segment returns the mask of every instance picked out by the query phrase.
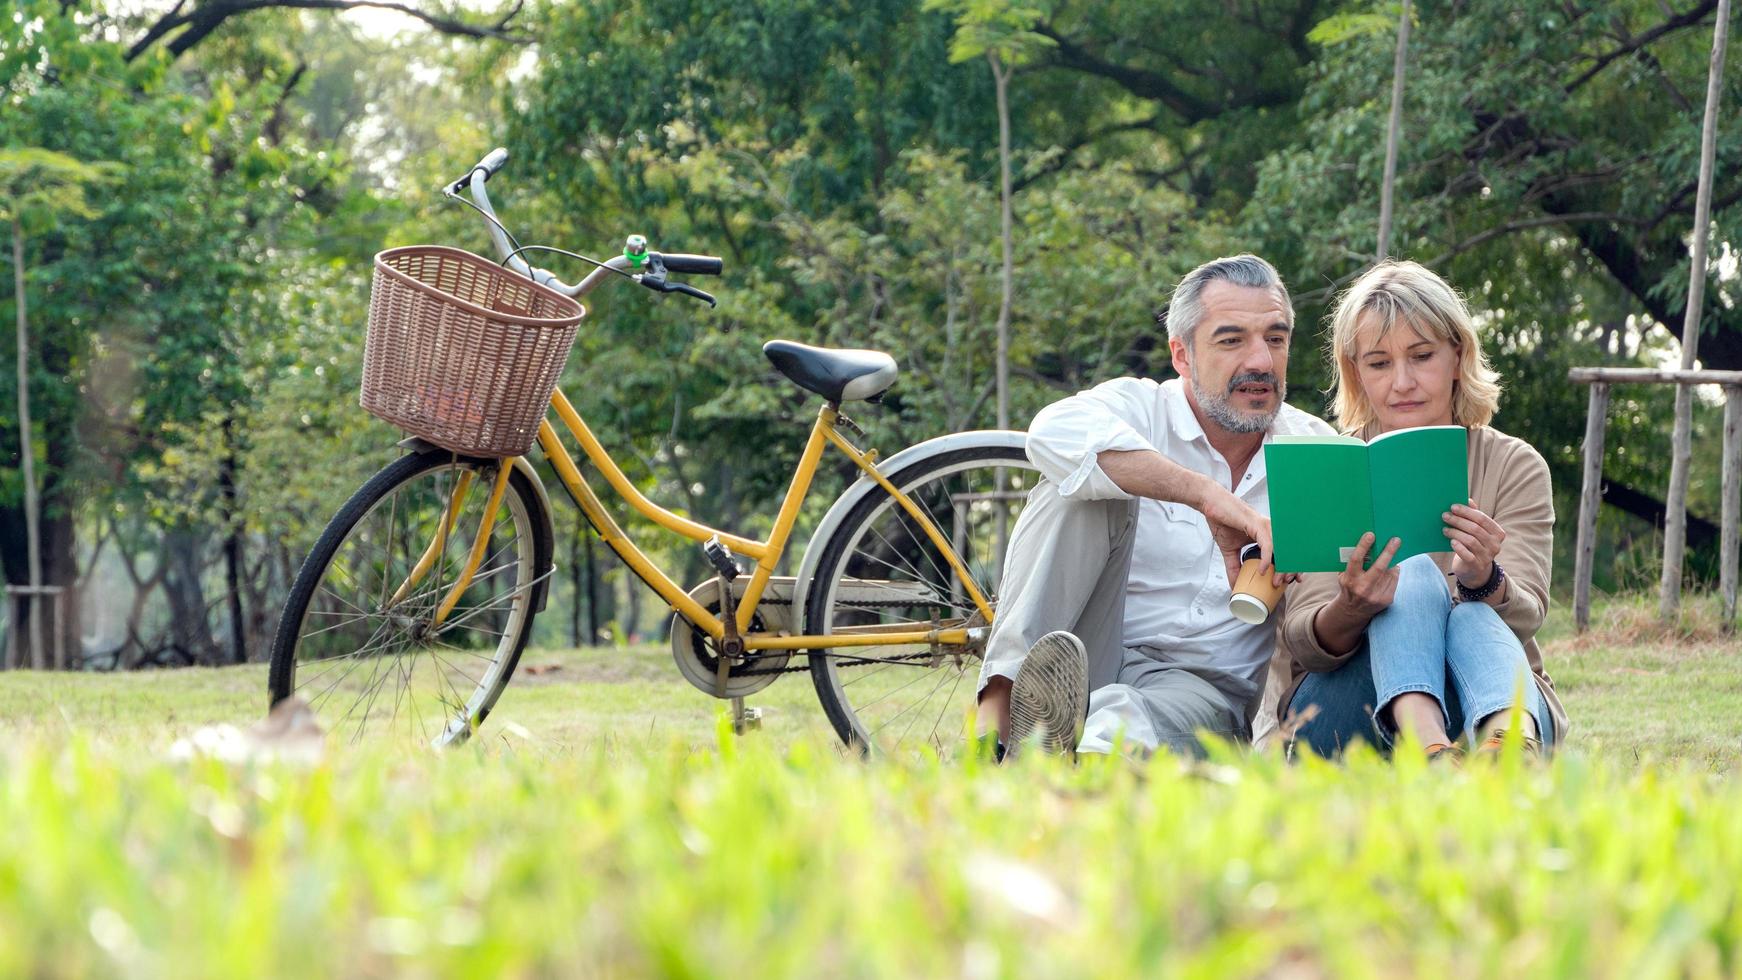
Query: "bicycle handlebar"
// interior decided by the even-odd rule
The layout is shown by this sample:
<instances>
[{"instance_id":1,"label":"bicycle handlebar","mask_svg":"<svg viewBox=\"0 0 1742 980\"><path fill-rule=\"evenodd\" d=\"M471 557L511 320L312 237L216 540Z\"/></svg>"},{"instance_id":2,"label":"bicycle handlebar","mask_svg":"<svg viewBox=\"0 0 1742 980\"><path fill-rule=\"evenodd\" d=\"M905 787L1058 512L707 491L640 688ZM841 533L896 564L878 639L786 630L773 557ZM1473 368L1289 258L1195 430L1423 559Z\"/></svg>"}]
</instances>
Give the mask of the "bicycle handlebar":
<instances>
[{"instance_id":1,"label":"bicycle handlebar","mask_svg":"<svg viewBox=\"0 0 1742 980\"><path fill-rule=\"evenodd\" d=\"M711 307L715 305L714 296L683 283L667 282L666 272L702 275L721 275L724 261L719 257L684 253L659 253L647 249L645 238L631 235L625 252L601 263L575 284L564 283L549 271L530 265L496 215L485 187L486 182L505 166L509 158L507 149L499 146L487 154L463 176L442 188L445 195L457 197L461 191L470 189L474 205L486 219L490 237L507 268L573 297L587 293L606 277L618 272L657 292L677 292L705 301Z\"/></svg>"},{"instance_id":2,"label":"bicycle handlebar","mask_svg":"<svg viewBox=\"0 0 1742 980\"><path fill-rule=\"evenodd\" d=\"M465 175L444 187L444 193L451 196L469 187L479 171L483 171L483 181L486 181L505 166L509 157L507 149L498 146L467 171Z\"/></svg>"},{"instance_id":3,"label":"bicycle handlebar","mask_svg":"<svg viewBox=\"0 0 1742 980\"><path fill-rule=\"evenodd\" d=\"M662 253L663 264L669 271L677 273L718 276L723 273L723 260L718 257L702 255L677 253Z\"/></svg>"},{"instance_id":4,"label":"bicycle handlebar","mask_svg":"<svg viewBox=\"0 0 1742 980\"><path fill-rule=\"evenodd\" d=\"M482 169L486 171L486 179L496 173L507 163L509 155L506 147L497 147L489 153L475 165L474 170Z\"/></svg>"}]
</instances>

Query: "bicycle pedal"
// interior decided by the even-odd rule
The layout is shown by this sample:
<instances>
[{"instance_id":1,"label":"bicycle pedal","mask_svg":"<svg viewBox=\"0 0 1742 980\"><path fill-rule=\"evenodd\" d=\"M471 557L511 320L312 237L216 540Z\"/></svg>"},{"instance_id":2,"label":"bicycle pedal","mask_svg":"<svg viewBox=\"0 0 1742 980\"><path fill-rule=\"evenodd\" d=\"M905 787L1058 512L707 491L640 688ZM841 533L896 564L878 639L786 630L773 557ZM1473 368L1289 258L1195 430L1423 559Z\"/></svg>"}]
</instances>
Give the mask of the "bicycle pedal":
<instances>
[{"instance_id":1,"label":"bicycle pedal","mask_svg":"<svg viewBox=\"0 0 1742 980\"><path fill-rule=\"evenodd\" d=\"M728 582L733 581L743 573L743 569L716 534L703 544L704 554L718 574Z\"/></svg>"}]
</instances>

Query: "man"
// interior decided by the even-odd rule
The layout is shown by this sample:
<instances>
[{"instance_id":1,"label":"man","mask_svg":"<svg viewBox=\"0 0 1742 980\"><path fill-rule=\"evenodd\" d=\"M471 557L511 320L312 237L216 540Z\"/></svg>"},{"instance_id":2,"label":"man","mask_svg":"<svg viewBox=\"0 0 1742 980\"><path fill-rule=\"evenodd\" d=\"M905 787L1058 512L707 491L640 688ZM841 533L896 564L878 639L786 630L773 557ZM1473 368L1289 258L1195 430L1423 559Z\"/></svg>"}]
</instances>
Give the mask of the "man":
<instances>
[{"instance_id":1,"label":"man","mask_svg":"<svg viewBox=\"0 0 1742 980\"><path fill-rule=\"evenodd\" d=\"M1285 286L1271 264L1245 253L1205 263L1182 278L1163 317L1177 380L1118 378L1048 406L1035 417L1028 433L1027 454L1044 475L1017 521L1007 555L1001 603L981 673L979 717L1012 751L1038 728L1049 751L1108 752L1122 733L1126 745L1197 751L1196 732L1245 737L1274 645L1273 625L1245 625L1227 612L1239 547L1256 540L1270 561L1268 492L1261 446L1273 434L1331 434L1330 426L1283 402L1293 313Z\"/></svg>"}]
</instances>

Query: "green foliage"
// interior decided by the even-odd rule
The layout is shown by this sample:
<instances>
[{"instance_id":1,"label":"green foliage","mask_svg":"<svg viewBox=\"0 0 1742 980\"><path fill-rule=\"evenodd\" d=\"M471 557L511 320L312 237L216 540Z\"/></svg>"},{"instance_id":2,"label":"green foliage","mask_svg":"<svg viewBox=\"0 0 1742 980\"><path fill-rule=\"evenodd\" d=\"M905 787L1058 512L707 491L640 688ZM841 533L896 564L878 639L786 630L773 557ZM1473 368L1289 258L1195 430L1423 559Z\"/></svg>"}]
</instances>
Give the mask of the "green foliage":
<instances>
[{"instance_id":1,"label":"green foliage","mask_svg":"<svg viewBox=\"0 0 1742 980\"><path fill-rule=\"evenodd\" d=\"M1378 34L1393 34L1397 29L1402 10L1400 2L1377 5L1382 12L1355 12L1332 15L1319 22L1307 35L1307 39L1316 44L1330 46L1342 44L1351 40Z\"/></svg>"},{"instance_id":2,"label":"green foliage","mask_svg":"<svg viewBox=\"0 0 1742 980\"><path fill-rule=\"evenodd\" d=\"M1019 65L1031 60L1037 51L1058 45L1055 39L1036 32L1033 28L1051 13L1047 6L1018 5L996 0L925 0L924 9L947 11L957 18L957 30L950 47L950 61L957 63L981 57L992 51L1006 64Z\"/></svg>"},{"instance_id":3,"label":"green foliage","mask_svg":"<svg viewBox=\"0 0 1742 980\"><path fill-rule=\"evenodd\" d=\"M62 214L86 219L96 217L86 198L85 187L114 177L114 167L99 163L87 163L57 152L36 147L0 148L0 222L18 222L26 232L34 233L50 227Z\"/></svg>"}]
</instances>

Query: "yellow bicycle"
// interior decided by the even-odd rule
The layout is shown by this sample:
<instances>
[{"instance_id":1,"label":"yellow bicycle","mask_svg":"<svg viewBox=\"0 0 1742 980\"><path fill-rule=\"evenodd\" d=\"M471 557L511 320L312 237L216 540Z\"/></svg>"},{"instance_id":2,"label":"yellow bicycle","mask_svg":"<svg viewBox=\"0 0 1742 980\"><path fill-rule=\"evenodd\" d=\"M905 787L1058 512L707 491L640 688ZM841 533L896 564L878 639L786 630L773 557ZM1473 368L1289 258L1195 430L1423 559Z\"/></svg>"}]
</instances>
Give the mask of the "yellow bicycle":
<instances>
[{"instance_id":1,"label":"yellow bicycle","mask_svg":"<svg viewBox=\"0 0 1742 980\"><path fill-rule=\"evenodd\" d=\"M678 670L696 688L735 705L786 673L809 670L824 711L842 740L868 751L901 752L926 744L941 751L959 737L996 607L1003 543L1037 476L1017 431L979 431L947 435L912 446L882 461L843 432L858 430L839 408L846 402L878 399L897 378L896 362L878 351L826 350L777 339L762 348L779 372L823 400L767 539L748 539L680 516L647 499L626 476L559 387L552 391L535 439L569 495L604 541L672 610L671 643ZM460 743L477 730L509 681L547 595L554 553L550 499L528 459L471 457L413 438L400 443L410 451L378 472L335 515L305 560L283 612L271 656L270 702L299 694L346 737L394 733L437 744ZM451 197L468 188L507 267L567 296L580 297L604 281L628 277L658 291L713 298L668 276L672 272L719 273L718 258L654 253L640 238L573 286L528 263L490 205L484 182L507 160L500 148L447 189ZM716 575L686 590L664 572L619 527L558 435L559 423L614 492L660 528L703 544ZM794 575L776 575L825 448L843 452L862 472L816 526Z\"/></svg>"}]
</instances>

